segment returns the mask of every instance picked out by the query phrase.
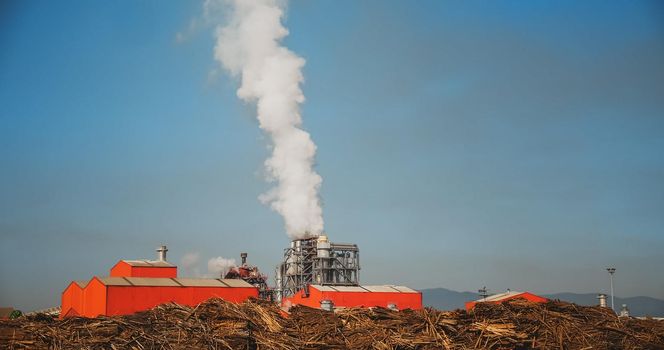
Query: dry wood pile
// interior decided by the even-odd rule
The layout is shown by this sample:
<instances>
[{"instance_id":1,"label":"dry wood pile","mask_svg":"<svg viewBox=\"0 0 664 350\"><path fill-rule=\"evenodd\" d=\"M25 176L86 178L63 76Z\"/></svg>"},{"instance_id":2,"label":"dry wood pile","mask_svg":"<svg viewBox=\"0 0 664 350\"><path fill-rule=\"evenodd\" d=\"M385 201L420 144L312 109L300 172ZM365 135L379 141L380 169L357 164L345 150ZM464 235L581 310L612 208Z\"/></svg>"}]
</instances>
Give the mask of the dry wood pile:
<instances>
[{"instance_id":1,"label":"dry wood pile","mask_svg":"<svg viewBox=\"0 0 664 350\"><path fill-rule=\"evenodd\" d=\"M385 309L349 309L334 313L303 307L294 307L289 316L284 318L275 304L254 300L238 305L214 298L194 308L172 304L161 305L149 311L128 316L100 317L95 319L71 318L60 320L44 315L30 316L15 320L0 321L0 349L237 349L530 349L664 349L664 322L652 320L620 319L609 310L596 307L583 307L561 302L537 304L520 301L513 301L502 305L480 304L470 313L460 310L448 312L431 309L395 312Z\"/></svg>"}]
</instances>

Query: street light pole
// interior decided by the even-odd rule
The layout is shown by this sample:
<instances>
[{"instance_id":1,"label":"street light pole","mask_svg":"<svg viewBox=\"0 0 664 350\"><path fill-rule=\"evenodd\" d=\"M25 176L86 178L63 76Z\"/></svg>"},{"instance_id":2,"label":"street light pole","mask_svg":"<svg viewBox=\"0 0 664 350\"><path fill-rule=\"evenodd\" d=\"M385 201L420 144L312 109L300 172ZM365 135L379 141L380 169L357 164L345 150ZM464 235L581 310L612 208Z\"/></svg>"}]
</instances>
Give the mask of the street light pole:
<instances>
[{"instance_id":1,"label":"street light pole","mask_svg":"<svg viewBox=\"0 0 664 350\"><path fill-rule=\"evenodd\" d=\"M616 270L615 268L611 267L610 268L606 268L606 269L610 275L610 283L611 303L611 307L614 312L615 312L614 303L614 293L613 280L613 276Z\"/></svg>"}]
</instances>

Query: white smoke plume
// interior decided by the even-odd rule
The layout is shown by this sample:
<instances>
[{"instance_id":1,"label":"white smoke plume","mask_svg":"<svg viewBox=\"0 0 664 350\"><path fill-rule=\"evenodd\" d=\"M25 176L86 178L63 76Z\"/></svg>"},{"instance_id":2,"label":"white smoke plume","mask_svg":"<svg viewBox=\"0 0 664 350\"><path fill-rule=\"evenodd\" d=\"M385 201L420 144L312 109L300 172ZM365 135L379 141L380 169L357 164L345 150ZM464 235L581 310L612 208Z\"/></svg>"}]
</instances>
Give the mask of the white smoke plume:
<instances>
[{"instance_id":1,"label":"white smoke plume","mask_svg":"<svg viewBox=\"0 0 664 350\"><path fill-rule=\"evenodd\" d=\"M186 275L191 275L196 277L200 277L201 275L198 265L200 260L200 254L197 252L189 252L184 255L180 260L180 264L183 268Z\"/></svg>"},{"instance_id":2,"label":"white smoke plume","mask_svg":"<svg viewBox=\"0 0 664 350\"><path fill-rule=\"evenodd\" d=\"M216 28L215 58L232 76L240 78L240 86L237 92L238 97L246 102L255 102L257 106L257 116L260 128L270 136L273 155L264 162L269 181L276 182L276 186L258 198L284 217L286 232L294 239L318 236L324 228L319 190L323 179L313 170L316 148L308 132L302 129L300 105L305 99L300 86L304 79L301 71L306 61L279 43L289 32L282 24L285 2L276 0L227 0L231 12L227 24Z\"/></svg>"},{"instance_id":3,"label":"white smoke plume","mask_svg":"<svg viewBox=\"0 0 664 350\"><path fill-rule=\"evenodd\" d=\"M218 278L225 276L228 271L233 267L237 266L235 259L231 259L220 257L209 259L208 264L208 271L210 276Z\"/></svg>"}]
</instances>

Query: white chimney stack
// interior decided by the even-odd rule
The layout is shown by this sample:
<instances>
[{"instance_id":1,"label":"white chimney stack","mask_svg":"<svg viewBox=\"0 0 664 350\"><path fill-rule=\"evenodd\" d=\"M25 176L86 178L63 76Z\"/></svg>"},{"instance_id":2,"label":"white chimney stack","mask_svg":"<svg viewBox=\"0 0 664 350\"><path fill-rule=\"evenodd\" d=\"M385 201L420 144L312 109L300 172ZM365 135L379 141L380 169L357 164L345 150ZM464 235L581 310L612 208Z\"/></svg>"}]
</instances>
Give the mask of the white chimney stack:
<instances>
[{"instance_id":1,"label":"white chimney stack","mask_svg":"<svg viewBox=\"0 0 664 350\"><path fill-rule=\"evenodd\" d=\"M167 246L163 245L156 250L158 254L158 260L161 261L165 262L166 261L166 257L167 251L168 251Z\"/></svg>"},{"instance_id":2,"label":"white chimney stack","mask_svg":"<svg viewBox=\"0 0 664 350\"><path fill-rule=\"evenodd\" d=\"M607 307L607 295L605 294L598 294L597 298L599 299L599 306L602 307Z\"/></svg>"}]
</instances>

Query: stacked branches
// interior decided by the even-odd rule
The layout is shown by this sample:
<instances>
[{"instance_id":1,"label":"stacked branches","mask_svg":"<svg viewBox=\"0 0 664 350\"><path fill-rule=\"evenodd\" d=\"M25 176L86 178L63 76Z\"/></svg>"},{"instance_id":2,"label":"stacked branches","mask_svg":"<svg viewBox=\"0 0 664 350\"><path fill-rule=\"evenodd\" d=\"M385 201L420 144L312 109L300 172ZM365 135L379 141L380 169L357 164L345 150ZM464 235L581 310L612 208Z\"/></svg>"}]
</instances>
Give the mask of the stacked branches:
<instances>
[{"instance_id":1,"label":"stacked branches","mask_svg":"<svg viewBox=\"0 0 664 350\"><path fill-rule=\"evenodd\" d=\"M16 320L0 321L0 348L7 349L217 349L275 349L279 350L302 349L664 349L664 321L618 318L608 308L584 307L558 301L539 304L518 300L499 305L479 303L473 311L440 311L432 309L395 311L380 308L368 309L347 309L334 313L298 306L287 317L272 303L254 300L237 305L218 299L212 299L193 308L174 304L165 304L148 311L127 316L101 317L95 319L71 318L60 320L42 315L26 317Z\"/></svg>"}]
</instances>

